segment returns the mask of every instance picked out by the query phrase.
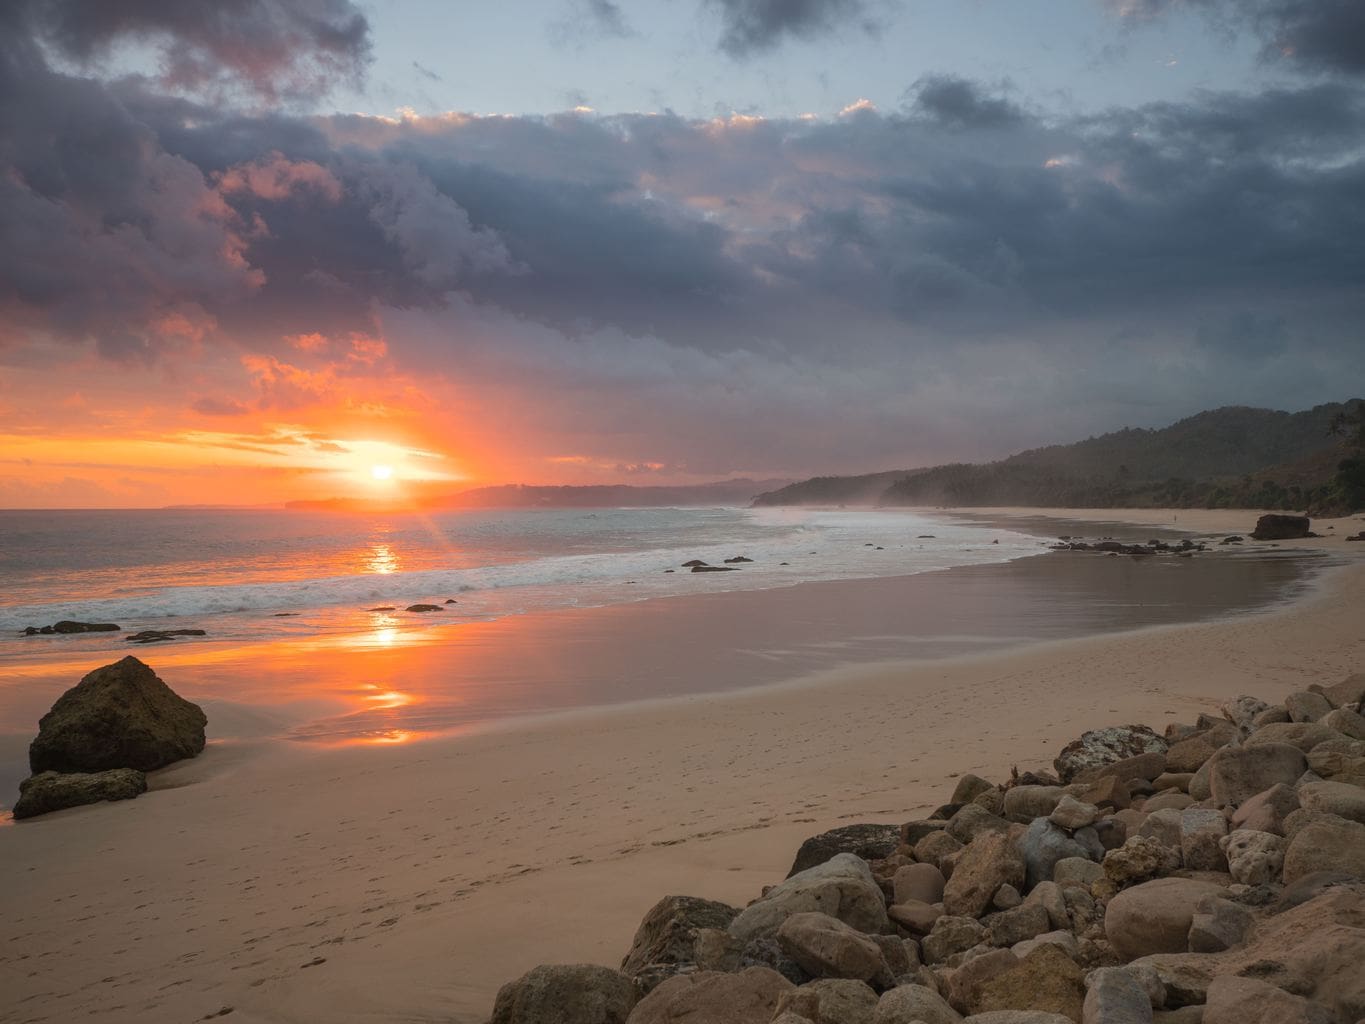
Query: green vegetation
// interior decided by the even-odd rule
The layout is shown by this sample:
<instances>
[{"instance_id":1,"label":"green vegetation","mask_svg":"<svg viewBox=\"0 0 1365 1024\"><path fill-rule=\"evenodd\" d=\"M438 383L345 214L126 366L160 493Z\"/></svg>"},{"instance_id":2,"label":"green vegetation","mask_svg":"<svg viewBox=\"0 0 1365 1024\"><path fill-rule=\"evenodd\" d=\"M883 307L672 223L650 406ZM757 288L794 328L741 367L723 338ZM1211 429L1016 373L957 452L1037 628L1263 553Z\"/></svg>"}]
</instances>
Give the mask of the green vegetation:
<instances>
[{"instance_id":1,"label":"green vegetation","mask_svg":"<svg viewBox=\"0 0 1365 1024\"><path fill-rule=\"evenodd\" d=\"M1072 444L1031 450L989 464L953 464L899 473L817 478L759 496L755 504L821 504L856 502L897 505L1088 507L1226 507L1343 512L1365 508L1365 402L1355 400L1292 413L1232 406L1198 414L1159 430L1127 429Z\"/></svg>"}]
</instances>

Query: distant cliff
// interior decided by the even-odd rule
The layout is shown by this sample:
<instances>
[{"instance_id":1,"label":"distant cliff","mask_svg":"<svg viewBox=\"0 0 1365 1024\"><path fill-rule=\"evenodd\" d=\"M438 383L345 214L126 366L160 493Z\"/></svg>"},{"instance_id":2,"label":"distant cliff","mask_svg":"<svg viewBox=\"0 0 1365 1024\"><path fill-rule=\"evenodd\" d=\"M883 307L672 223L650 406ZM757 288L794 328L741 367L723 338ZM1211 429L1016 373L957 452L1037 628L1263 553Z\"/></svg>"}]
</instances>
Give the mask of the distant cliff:
<instances>
[{"instance_id":1,"label":"distant cliff","mask_svg":"<svg viewBox=\"0 0 1365 1024\"><path fill-rule=\"evenodd\" d=\"M1120 507L1125 506L1311 508L1338 509L1352 505L1337 482L1353 450L1351 440L1329 432L1334 420L1342 416L1359 416L1360 399L1293 413L1243 407L1227 407L1201 413L1160 429L1126 429L1074 443L1029 450L992 463L944 465L894 473L815 478L758 496L756 505L856 503L899 505Z\"/></svg>"}]
</instances>

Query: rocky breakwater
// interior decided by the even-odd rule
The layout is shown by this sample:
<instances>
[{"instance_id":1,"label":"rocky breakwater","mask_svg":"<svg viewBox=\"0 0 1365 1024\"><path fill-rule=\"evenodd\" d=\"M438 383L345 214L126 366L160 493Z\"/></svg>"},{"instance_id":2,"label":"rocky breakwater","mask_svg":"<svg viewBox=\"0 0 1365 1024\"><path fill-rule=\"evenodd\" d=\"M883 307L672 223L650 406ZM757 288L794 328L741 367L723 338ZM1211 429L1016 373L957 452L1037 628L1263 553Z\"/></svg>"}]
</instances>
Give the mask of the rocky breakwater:
<instances>
[{"instance_id":1,"label":"rocky breakwater","mask_svg":"<svg viewBox=\"0 0 1365 1024\"><path fill-rule=\"evenodd\" d=\"M949 1024L1353 1024L1365 1016L1365 675L1295 693L1278 706L1243 696L1187 725L1110 727L1089 732L1064 748L1049 771L1017 772L1002 783L962 775L949 801L926 818L895 825L859 824L813 837L801 847L790 876L743 909L695 897L667 896L648 911L619 969L579 964L541 966L499 990L491 1020L495 1024Z\"/></svg>"},{"instance_id":2,"label":"rocky breakwater","mask_svg":"<svg viewBox=\"0 0 1365 1024\"><path fill-rule=\"evenodd\" d=\"M196 756L205 746L206 717L200 707L178 696L144 663L132 656L94 670L61 696L39 723L39 733L29 747L30 777L20 784L20 796L12 812L17 820L65 808L107 800L132 799L147 790L145 773L182 759Z\"/></svg>"}]
</instances>

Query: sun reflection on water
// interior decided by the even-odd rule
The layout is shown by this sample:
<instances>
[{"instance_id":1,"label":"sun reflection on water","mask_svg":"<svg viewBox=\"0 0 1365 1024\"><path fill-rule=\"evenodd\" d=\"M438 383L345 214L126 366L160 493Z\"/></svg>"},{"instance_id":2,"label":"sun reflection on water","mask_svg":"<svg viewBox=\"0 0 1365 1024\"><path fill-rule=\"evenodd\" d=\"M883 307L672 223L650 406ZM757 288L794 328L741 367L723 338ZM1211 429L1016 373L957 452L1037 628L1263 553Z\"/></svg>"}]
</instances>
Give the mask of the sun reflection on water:
<instances>
[{"instance_id":1,"label":"sun reflection on water","mask_svg":"<svg viewBox=\"0 0 1365 1024\"><path fill-rule=\"evenodd\" d=\"M376 542L371 544L368 554L364 559L365 568L372 574L392 574L400 570L400 560L390 545Z\"/></svg>"}]
</instances>

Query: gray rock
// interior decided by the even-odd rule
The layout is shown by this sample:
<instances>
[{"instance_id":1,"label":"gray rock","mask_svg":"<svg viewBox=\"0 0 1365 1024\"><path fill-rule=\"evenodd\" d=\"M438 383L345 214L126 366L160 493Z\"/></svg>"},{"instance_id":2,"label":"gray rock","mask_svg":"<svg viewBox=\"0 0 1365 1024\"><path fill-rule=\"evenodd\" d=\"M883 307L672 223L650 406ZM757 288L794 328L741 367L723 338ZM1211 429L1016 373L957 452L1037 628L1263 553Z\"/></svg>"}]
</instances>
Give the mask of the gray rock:
<instances>
[{"instance_id":1,"label":"gray rock","mask_svg":"<svg viewBox=\"0 0 1365 1024\"><path fill-rule=\"evenodd\" d=\"M821 979L785 993L779 999L773 1024L778 1024L783 1014L792 1015L815 1024L870 1024L879 998L870 986L860 981L841 979Z\"/></svg>"},{"instance_id":2,"label":"gray rock","mask_svg":"<svg viewBox=\"0 0 1365 1024\"><path fill-rule=\"evenodd\" d=\"M1219 842L1226 858L1231 876L1239 884L1260 885L1277 881L1281 875L1287 842L1283 837L1267 832L1248 829L1238 829L1231 832Z\"/></svg>"},{"instance_id":3,"label":"gray rock","mask_svg":"<svg viewBox=\"0 0 1365 1024\"><path fill-rule=\"evenodd\" d=\"M924 986L914 984L897 986L882 994L872 1018L872 1024L956 1024L963 1019L939 994Z\"/></svg>"},{"instance_id":4,"label":"gray rock","mask_svg":"<svg viewBox=\"0 0 1365 1024\"><path fill-rule=\"evenodd\" d=\"M1209 760L1209 779L1211 795L1218 805L1236 807L1248 799L1278 784L1294 785L1307 767L1307 760L1303 751L1290 744L1267 742L1258 746L1224 747Z\"/></svg>"},{"instance_id":5,"label":"gray rock","mask_svg":"<svg viewBox=\"0 0 1365 1024\"><path fill-rule=\"evenodd\" d=\"M787 878L828 861L838 853L851 853L868 860L887 858L894 853L901 840L901 826L880 824L855 824L838 828L806 839L799 849Z\"/></svg>"},{"instance_id":6,"label":"gray rock","mask_svg":"<svg viewBox=\"0 0 1365 1024\"><path fill-rule=\"evenodd\" d=\"M1225 871L1229 867L1220 842L1228 833L1228 821L1220 811L1209 809L1190 807L1180 812L1180 845L1184 867L1193 871Z\"/></svg>"},{"instance_id":7,"label":"gray rock","mask_svg":"<svg viewBox=\"0 0 1365 1024\"><path fill-rule=\"evenodd\" d=\"M794 989L792 983L777 973L765 967L749 967L736 974L703 971L675 976L663 982L636 1005L629 1018L629 1024L768 1024L774 1017L779 1000ZM554 1024L578 1024L578 1017L567 1014L553 1018ZM496 1019L489 1024L504 1024Z\"/></svg>"},{"instance_id":8,"label":"gray rock","mask_svg":"<svg viewBox=\"0 0 1365 1024\"><path fill-rule=\"evenodd\" d=\"M100 772L115 768L133 768L146 772L197 754L204 749L206 717L198 706L176 695L146 664L131 656L88 673L77 686L65 692L41 720L39 732L29 748L31 772Z\"/></svg>"},{"instance_id":9,"label":"gray rock","mask_svg":"<svg viewBox=\"0 0 1365 1024\"><path fill-rule=\"evenodd\" d=\"M647 912L636 932L632 945L621 965L621 972L633 977L648 965L688 963L696 962L696 936L699 929L726 929L739 911L723 903L689 896L669 896L663 898Z\"/></svg>"},{"instance_id":10,"label":"gray rock","mask_svg":"<svg viewBox=\"0 0 1365 1024\"><path fill-rule=\"evenodd\" d=\"M15 820L24 819L55 811L94 803L132 799L147 790L145 773L134 769L120 768L92 773L61 773L49 771L32 776L20 783L20 796L12 811Z\"/></svg>"},{"instance_id":11,"label":"gray rock","mask_svg":"<svg viewBox=\"0 0 1365 1024\"><path fill-rule=\"evenodd\" d=\"M1152 1024L1153 1014L1149 995L1133 973L1123 968L1099 968L1086 978L1088 988L1083 1007L1082 1024Z\"/></svg>"},{"instance_id":12,"label":"gray rock","mask_svg":"<svg viewBox=\"0 0 1365 1024\"><path fill-rule=\"evenodd\" d=\"M1111 727L1089 731L1065 747L1053 762L1063 782L1072 782L1079 773L1090 769L1102 767L1124 759L1147 753L1165 753L1168 747L1166 741L1147 726L1130 725Z\"/></svg>"},{"instance_id":13,"label":"gray rock","mask_svg":"<svg viewBox=\"0 0 1365 1024\"><path fill-rule=\"evenodd\" d=\"M945 885L945 880L941 871L930 864L914 863L898 868L893 878L894 902L899 904L909 901L916 901L932 904L942 901Z\"/></svg>"},{"instance_id":14,"label":"gray rock","mask_svg":"<svg viewBox=\"0 0 1365 1024\"><path fill-rule=\"evenodd\" d=\"M573 965L540 965L514 981L502 986L497 995L490 1024L624 1024L635 1005L636 993L632 981L621 973L596 965L577 964Z\"/></svg>"},{"instance_id":15,"label":"gray rock","mask_svg":"<svg viewBox=\"0 0 1365 1024\"><path fill-rule=\"evenodd\" d=\"M730 933L743 940L775 931L785 919L795 913L810 912L826 913L863 932L886 932L889 928L883 895L866 861L851 853L839 853L826 862L790 877L740 912L729 926Z\"/></svg>"},{"instance_id":16,"label":"gray rock","mask_svg":"<svg viewBox=\"0 0 1365 1024\"><path fill-rule=\"evenodd\" d=\"M1089 858L1090 851L1046 818L1035 818L1020 841L1020 847L1026 867L1026 885L1031 888L1040 882L1051 880L1056 862L1069 857Z\"/></svg>"},{"instance_id":17,"label":"gray rock","mask_svg":"<svg viewBox=\"0 0 1365 1024\"><path fill-rule=\"evenodd\" d=\"M869 981L885 969L879 945L841 921L822 913L798 913L785 918L776 935L780 948L813 978L839 978Z\"/></svg>"}]
</instances>

